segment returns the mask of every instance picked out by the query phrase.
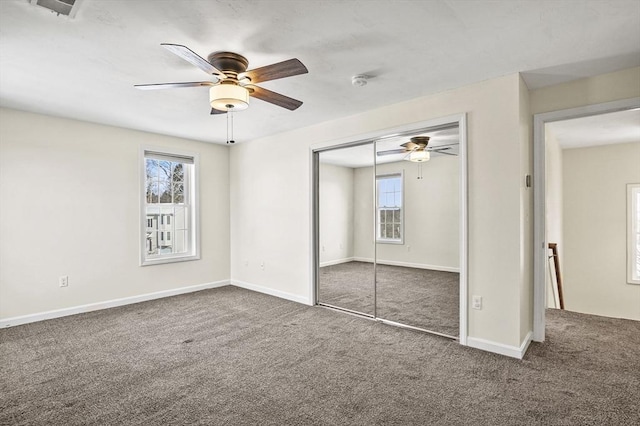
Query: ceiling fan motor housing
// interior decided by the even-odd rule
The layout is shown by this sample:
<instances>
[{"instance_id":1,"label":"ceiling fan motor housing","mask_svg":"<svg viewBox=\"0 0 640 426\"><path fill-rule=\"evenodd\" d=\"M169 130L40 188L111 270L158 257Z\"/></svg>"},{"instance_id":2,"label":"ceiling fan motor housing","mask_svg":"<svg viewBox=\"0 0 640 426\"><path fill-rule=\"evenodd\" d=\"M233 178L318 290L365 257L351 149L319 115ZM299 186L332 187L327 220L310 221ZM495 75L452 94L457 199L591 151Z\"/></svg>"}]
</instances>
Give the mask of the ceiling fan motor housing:
<instances>
[{"instance_id":1,"label":"ceiling fan motor housing","mask_svg":"<svg viewBox=\"0 0 640 426\"><path fill-rule=\"evenodd\" d=\"M209 55L207 59L210 64L227 75L230 74L235 74L234 77L237 77L237 75L246 71L248 66L248 61L244 56L231 52L226 52L215 52Z\"/></svg>"}]
</instances>

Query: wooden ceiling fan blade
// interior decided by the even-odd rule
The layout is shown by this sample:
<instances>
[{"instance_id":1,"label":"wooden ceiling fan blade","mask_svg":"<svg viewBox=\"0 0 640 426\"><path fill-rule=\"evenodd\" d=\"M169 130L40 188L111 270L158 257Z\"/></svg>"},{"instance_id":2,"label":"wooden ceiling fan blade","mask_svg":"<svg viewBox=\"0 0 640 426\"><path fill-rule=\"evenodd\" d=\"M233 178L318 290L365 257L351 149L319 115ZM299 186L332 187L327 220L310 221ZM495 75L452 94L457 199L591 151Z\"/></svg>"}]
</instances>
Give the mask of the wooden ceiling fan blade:
<instances>
[{"instance_id":1,"label":"wooden ceiling fan blade","mask_svg":"<svg viewBox=\"0 0 640 426\"><path fill-rule=\"evenodd\" d=\"M259 99L273 104L290 110L294 110L301 106L303 102L286 96L257 86L251 85L244 86L249 89L250 95L251 96Z\"/></svg>"},{"instance_id":2,"label":"wooden ceiling fan blade","mask_svg":"<svg viewBox=\"0 0 640 426\"><path fill-rule=\"evenodd\" d=\"M228 111L223 111L212 108L210 114L213 115L222 114L226 114L227 112Z\"/></svg>"},{"instance_id":3,"label":"wooden ceiling fan blade","mask_svg":"<svg viewBox=\"0 0 640 426\"><path fill-rule=\"evenodd\" d=\"M146 84L134 85L134 87L140 90L152 90L163 89L180 88L199 87L208 86L212 86L215 84L211 82L185 82L183 83L168 83L150 84Z\"/></svg>"},{"instance_id":4,"label":"wooden ceiling fan blade","mask_svg":"<svg viewBox=\"0 0 640 426\"><path fill-rule=\"evenodd\" d=\"M226 76L212 65L205 59L201 57L186 46L175 44L165 43L161 43L162 46L176 55L199 68L208 74L218 76L222 79L226 78Z\"/></svg>"},{"instance_id":5,"label":"wooden ceiling fan blade","mask_svg":"<svg viewBox=\"0 0 640 426\"><path fill-rule=\"evenodd\" d=\"M421 146L413 142L406 142L406 143L399 145L406 148L406 150L412 151L420 147Z\"/></svg>"},{"instance_id":6,"label":"wooden ceiling fan blade","mask_svg":"<svg viewBox=\"0 0 640 426\"><path fill-rule=\"evenodd\" d=\"M400 154L408 152L406 149L393 149L395 150L390 150L382 151L375 153L379 156L392 155L396 154Z\"/></svg>"},{"instance_id":7,"label":"wooden ceiling fan blade","mask_svg":"<svg viewBox=\"0 0 640 426\"><path fill-rule=\"evenodd\" d=\"M257 83L303 74L308 73L307 69L299 60L294 58L286 61L251 70L241 74L238 79L248 77L251 83Z\"/></svg>"}]
</instances>

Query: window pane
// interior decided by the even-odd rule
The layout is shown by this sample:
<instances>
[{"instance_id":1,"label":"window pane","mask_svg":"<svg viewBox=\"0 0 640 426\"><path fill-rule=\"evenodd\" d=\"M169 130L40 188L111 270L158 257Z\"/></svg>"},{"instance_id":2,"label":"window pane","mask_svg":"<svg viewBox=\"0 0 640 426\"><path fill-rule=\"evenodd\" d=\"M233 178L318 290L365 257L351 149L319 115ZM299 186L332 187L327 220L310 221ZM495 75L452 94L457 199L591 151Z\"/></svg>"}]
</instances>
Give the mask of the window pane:
<instances>
[{"instance_id":1,"label":"window pane","mask_svg":"<svg viewBox=\"0 0 640 426\"><path fill-rule=\"evenodd\" d=\"M395 204L394 203L393 193L387 193L385 197L385 207L391 207Z\"/></svg>"},{"instance_id":2,"label":"window pane","mask_svg":"<svg viewBox=\"0 0 640 426\"><path fill-rule=\"evenodd\" d=\"M398 209L399 210L394 210L394 217L393 219L395 223L400 223L400 218L401 214L399 213L402 212Z\"/></svg>"},{"instance_id":3,"label":"window pane","mask_svg":"<svg viewBox=\"0 0 640 426\"><path fill-rule=\"evenodd\" d=\"M187 240L187 231L175 231L172 235L171 246L174 253L183 253L187 252L188 241Z\"/></svg>"},{"instance_id":4,"label":"window pane","mask_svg":"<svg viewBox=\"0 0 640 426\"><path fill-rule=\"evenodd\" d=\"M174 208L173 227L176 230L182 230L187 229L187 216L188 208L177 206Z\"/></svg>"},{"instance_id":5,"label":"window pane","mask_svg":"<svg viewBox=\"0 0 640 426\"><path fill-rule=\"evenodd\" d=\"M379 209L379 215L378 222L382 224L383 223L385 222L385 211L381 209L380 211Z\"/></svg>"},{"instance_id":6,"label":"window pane","mask_svg":"<svg viewBox=\"0 0 640 426\"><path fill-rule=\"evenodd\" d=\"M173 195L174 199L173 202L177 204L182 203L184 203L184 183L182 182L174 182L173 185Z\"/></svg>"},{"instance_id":7,"label":"window pane","mask_svg":"<svg viewBox=\"0 0 640 426\"><path fill-rule=\"evenodd\" d=\"M158 243L158 231L149 231L151 232L147 232L146 241L146 251L148 255L154 255L158 253L159 246Z\"/></svg>"},{"instance_id":8,"label":"window pane","mask_svg":"<svg viewBox=\"0 0 640 426\"><path fill-rule=\"evenodd\" d=\"M399 224L395 224L394 226L394 230L393 237L395 239L399 239L401 238L400 233L400 226Z\"/></svg>"},{"instance_id":9,"label":"window pane","mask_svg":"<svg viewBox=\"0 0 640 426\"><path fill-rule=\"evenodd\" d=\"M381 224L379 230L380 228L380 238L386 238L386 228L384 224Z\"/></svg>"},{"instance_id":10,"label":"window pane","mask_svg":"<svg viewBox=\"0 0 640 426\"><path fill-rule=\"evenodd\" d=\"M386 237L387 238L393 238L393 224L389 223L388 222L385 226L386 230L385 229Z\"/></svg>"}]
</instances>

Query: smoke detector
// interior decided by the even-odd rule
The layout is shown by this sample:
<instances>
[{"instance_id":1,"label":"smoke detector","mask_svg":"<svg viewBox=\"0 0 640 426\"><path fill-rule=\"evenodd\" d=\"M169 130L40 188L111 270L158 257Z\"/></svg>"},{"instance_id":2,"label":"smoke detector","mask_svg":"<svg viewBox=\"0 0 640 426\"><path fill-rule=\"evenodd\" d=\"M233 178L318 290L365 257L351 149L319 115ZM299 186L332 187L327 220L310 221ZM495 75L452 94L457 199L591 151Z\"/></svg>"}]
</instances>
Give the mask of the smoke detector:
<instances>
[{"instance_id":1,"label":"smoke detector","mask_svg":"<svg viewBox=\"0 0 640 426\"><path fill-rule=\"evenodd\" d=\"M356 75L352 77L351 82L353 86L357 87L361 87L366 85L369 78L368 76L364 75Z\"/></svg>"}]
</instances>

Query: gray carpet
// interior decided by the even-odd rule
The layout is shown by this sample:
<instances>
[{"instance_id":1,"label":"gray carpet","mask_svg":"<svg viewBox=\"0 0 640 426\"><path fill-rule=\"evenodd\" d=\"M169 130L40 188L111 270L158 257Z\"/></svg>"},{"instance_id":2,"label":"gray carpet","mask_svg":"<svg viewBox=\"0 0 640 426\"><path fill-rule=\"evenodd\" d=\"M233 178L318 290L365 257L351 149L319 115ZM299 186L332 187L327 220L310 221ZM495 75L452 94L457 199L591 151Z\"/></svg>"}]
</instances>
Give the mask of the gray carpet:
<instances>
[{"instance_id":1,"label":"gray carpet","mask_svg":"<svg viewBox=\"0 0 640 426\"><path fill-rule=\"evenodd\" d=\"M386 265L377 265L376 273L377 283L377 317L457 337L459 333L459 274L455 273ZM349 262L320 268L320 282L319 301L328 304L372 315L374 302L373 287L373 264L363 262Z\"/></svg>"},{"instance_id":2,"label":"gray carpet","mask_svg":"<svg viewBox=\"0 0 640 426\"><path fill-rule=\"evenodd\" d=\"M557 311L549 312L548 339L544 344L533 344L524 360L520 361L460 346L453 340L403 329L317 307L306 306L233 287L227 287L0 330L0 425L11 425L369 425L637 425L639 420L640 382L640 323Z\"/></svg>"}]
</instances>

